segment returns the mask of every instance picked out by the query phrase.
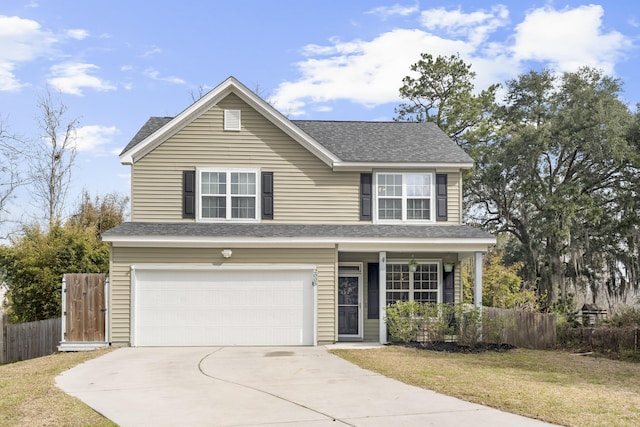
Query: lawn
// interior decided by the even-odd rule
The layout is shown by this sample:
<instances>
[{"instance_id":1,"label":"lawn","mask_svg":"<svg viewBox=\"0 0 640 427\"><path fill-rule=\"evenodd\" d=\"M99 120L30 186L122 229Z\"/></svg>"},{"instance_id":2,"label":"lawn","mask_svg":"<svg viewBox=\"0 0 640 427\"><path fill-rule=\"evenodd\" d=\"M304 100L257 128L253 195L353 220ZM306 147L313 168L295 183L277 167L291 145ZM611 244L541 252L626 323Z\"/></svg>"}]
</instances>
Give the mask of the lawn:
<instances>
[{"instance_id":1,"label":"lawn","mask_svg":"<svg viewBox=\"0 0 640 427\"><path fill-rule=\"evenodd\" d=\"M87 360L100 356L110 350L100 350L91 352L63 353L10 364L0 365L0 426L112 426L116 425L93 410L79 400L66 394L55 386L55 377L64 371Z\"/></svg>"},{"instance_id":2,"label":"lawn","mask_svg":"<svg viewBox=\"0 0 640 427\"><path fill-rule=\"evenodd\" d=\"M574 355L564 352L517 349L505 353L489 352L478 354L467 354L436 352L396 346L388 346L380 349L358 350L333 350L332 353L360 366L406 383L429 389L468 401L483 404L509 412L566 426L640 426L640 364Z\"/></svg>"}]
</instances>

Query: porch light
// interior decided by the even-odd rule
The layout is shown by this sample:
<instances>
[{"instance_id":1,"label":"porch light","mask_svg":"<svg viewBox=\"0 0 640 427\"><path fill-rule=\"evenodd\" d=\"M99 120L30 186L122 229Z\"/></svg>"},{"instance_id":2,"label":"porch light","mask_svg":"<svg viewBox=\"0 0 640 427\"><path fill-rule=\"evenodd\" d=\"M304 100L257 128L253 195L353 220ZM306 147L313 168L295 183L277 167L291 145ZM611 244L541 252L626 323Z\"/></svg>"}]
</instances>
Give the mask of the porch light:
<instances>
[{"instance_id":1,"label":"porch light","mask_svg":"<svg viewBox=\"0 0 640 427\"><path fill-rule=\"evenodd\" d=\"M223 249L221 253L224 258L230 258L232 255L232 250L228 249Z\"/></svg>"},{"instance_id":2,"label":"porch light","mask_svg":"<svg viewBox=\"0 0 640 427\"><path fill-rule=\"evenodd\" d=\"M449 273L453 271L454 267L455 264L451 263L446 263L443 265L445 273L446 272Z\"/></svg>"},{"instance_id":3,"label":"porch light","mask_svg":"<svg viewBox=\"0 0 640 427\"><path fill-rule=\"evenodd\" d=\"M415 260L413 256L412 257L408 264L409 272L413 273L416 272L418 266L418 262Z\"/></svg>"}]
</instances>

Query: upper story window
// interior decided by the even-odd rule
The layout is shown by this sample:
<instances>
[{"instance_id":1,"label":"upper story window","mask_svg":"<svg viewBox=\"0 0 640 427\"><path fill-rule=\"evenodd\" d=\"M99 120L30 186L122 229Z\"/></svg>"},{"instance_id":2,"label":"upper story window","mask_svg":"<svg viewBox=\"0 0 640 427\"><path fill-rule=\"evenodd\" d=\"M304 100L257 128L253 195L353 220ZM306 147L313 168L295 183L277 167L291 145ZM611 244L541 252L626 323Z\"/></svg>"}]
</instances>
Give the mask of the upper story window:
<instances>
[{"instance_id":1,"label":"upper story window","mask_svg":"<svg viewBox=\"0 0 640 427\"><path fill-rule=\"evenodd\" d=\"M433 191L434 182L432 173L376 173L376 204L377 220L381 222L395 222L399 221L414 222L432 222L434 218L434 202Z\"/></svg>"},{"instance_id":2,"label":"upper story window","mask_svg":"<svg viewBox=\"0 0 640 427\"><path fill-rule=\"evenodd\" d=\"M258 220L259 204L259 189L258 178L259 170L233 170L211 169L200 169L199 201L198 219L223 221L230 220L246 221Z\"/></svg>"}]
</instances>

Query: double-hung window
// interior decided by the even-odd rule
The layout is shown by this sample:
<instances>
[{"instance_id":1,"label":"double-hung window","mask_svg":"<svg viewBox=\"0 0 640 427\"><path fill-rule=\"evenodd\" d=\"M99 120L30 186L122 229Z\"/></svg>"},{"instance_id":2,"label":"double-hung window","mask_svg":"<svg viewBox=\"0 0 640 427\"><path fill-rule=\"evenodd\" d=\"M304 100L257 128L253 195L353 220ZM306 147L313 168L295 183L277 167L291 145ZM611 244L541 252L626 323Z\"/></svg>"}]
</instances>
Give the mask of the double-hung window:
<instances>
[{"instance_id":1,"label":"double-hung window","mask_svg":"<svg viewBox=\"0 0 640 427\"><path fill-rule=\"evenodd\" d=\"M376 186L377 220L383 222L387 221L428 222L433 221L434 214L433 183L433 173L376 173Z\"/></svg>"},{"instance_id":2,"label":"double-hung window","mask_svg":"<svg viewBox=\"0 0 640 427\"><path fill-rule=\"evenodd\" d=\"M199 197L200 201L199 218L203 220L232 221L247 221L258 220L259 205L258 170L233 170L203 169L199 171L200 175Z\"/></svg>"},{"instance_id":3,"label":"double-hung window","mask_svg":"<svg viewBox=\"0 0 640 427\"><path fill-rule=\"evenodd\" d=\"M392 304L398 301L417 301L423 303L435 303L439 302L439 264L435 262L418 263L415 272L411 272L408 264L404 263L392 263L386 264L386 304Z\"/></svg>"}]
</instances>

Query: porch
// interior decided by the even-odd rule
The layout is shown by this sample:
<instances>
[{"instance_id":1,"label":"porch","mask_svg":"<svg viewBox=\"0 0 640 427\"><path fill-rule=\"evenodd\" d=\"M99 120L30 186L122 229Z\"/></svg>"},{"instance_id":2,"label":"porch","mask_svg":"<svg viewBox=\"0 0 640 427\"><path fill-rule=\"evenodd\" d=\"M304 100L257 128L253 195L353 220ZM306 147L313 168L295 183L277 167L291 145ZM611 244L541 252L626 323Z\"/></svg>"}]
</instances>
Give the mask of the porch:
<instances>
[{"instance_id":1,"label":"porch","mask_svg":"<svg viewBox=\"0 0 640 427\"><path fill-rule=\"evenodd\" d=\"M463 300L461 265L462 260L473 257L475 261L474 278L474 304L481 307L482 283L482 256L485 251L467 252L433 252L381 251L377 252L355 251L340 251L338 255L338 265L336 277L337 331L337 342L355 342L359 341L387 343L387 332L384 317L385 307L397 301L417 301L427 303L457 303Z\"/></svg>"}]
</instances>

